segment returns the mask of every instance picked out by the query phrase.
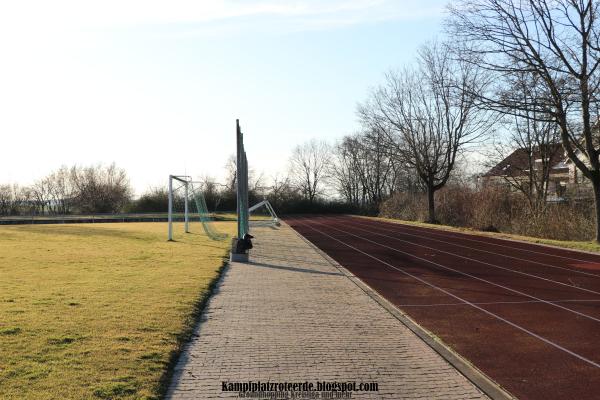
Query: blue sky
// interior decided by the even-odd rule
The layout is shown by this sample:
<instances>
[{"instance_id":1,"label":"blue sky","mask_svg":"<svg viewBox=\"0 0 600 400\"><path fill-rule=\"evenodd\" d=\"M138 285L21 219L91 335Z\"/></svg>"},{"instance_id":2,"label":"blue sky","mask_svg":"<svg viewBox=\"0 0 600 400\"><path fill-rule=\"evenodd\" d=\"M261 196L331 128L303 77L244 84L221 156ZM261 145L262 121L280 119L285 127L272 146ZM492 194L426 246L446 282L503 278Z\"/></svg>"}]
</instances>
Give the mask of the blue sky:
<instances>
[{"instance_id":1,"label":"blue sky","mask_svg":"<svg viewBox=\"0 0 600 400\"><path fill-rule=\"evenodd\" d=\"M150 1L110 1L99 3L80 1L37 2L26 1L0 5L0 128L3 150L0 159L0 182L29 183L63 164L116 163L128 171L132 184L139 193L151 185L163 185L169 172L220 178L228 156L234 152L235 118L241 118L250 166L268 176L285 172L288 155L294 146L315 137L332 141L358 129L355 107L382 78L383 72L413 62L418 45L439 35L446 1L381 0L313 1L203 1L177 0L168 2Z\"/></svg>"}]
</instances>

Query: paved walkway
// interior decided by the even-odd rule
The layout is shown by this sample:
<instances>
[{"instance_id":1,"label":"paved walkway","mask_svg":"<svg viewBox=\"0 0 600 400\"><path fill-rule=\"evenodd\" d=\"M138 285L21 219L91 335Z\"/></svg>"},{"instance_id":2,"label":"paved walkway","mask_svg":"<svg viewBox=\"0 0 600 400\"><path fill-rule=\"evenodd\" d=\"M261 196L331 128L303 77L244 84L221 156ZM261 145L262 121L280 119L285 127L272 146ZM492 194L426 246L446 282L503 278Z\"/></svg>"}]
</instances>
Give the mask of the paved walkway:
<instances>
[{"instance_id":1,"label":"paved walkway","mask_svg":"<svg viewBox=\"0 0 600 400\"><path fill-rule=\"evenodd\" d=\"M238 393L222 392L222 381L246 381L297 382L340 381L377 382L379 391L375 393L353 392L352 399L466 399L487 398L476 387L312 247L287 226L276 228L258 228L253 231L255 237L250 264L232 263L225 273L205 313L193 339L179 361L167 399L236 398Z\"/></svg>"}]
</instances>

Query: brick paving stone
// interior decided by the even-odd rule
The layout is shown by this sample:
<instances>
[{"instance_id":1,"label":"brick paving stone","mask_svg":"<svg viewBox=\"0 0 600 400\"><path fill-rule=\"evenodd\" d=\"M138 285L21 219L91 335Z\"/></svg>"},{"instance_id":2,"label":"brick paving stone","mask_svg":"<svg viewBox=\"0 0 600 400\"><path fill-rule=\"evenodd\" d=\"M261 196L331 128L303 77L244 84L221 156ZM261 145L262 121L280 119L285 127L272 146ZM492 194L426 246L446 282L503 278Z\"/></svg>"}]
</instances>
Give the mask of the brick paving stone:
<instances>
[{"instance_id":1,"label":"brick paving stone","mask_svg":"<svg viewBox=\"0 0 600 400\"><path fill-rule=\"evenodd\" d=\"M192 340L187 346L175 369L175 373L167 395L167 399L237 398L239 393L223 392L221 381L259 381L285 382L350 381L378 383L379 392L353 392L352 399L483 399L488 397L398 320L369 296L284 223L280 228L253 228L255 248L251 252L251 262L247 264L233 263L227 268L208 305Z\"/></svg>"}]
</instances>

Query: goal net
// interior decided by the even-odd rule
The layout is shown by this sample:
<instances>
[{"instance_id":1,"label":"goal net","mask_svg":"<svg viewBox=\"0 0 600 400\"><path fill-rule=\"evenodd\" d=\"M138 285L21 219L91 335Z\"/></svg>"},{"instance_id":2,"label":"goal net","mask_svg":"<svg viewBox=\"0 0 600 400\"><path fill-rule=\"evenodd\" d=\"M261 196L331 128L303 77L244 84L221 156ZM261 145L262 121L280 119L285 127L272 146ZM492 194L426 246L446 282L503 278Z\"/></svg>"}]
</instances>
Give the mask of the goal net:
<instances>
[{"instance_id":1,"label":"goal net","mask_svg":"<svg viewBox=\"0 0 600 400\"><path fill-rule=\"evenodd\" d=\"M227 238L227 235L219 231L214 222L214 216L209 212L203 192L198 185L187 176L180 176L170 175L169 181L168 239L171 241L183 234L188 233L196 233L201 229L207 236L213 240L223 240Z\"/></svg>"},{"instance_id":2,"label":"goal net","mask_svg":"<svg viewBox=\"0 0 600 400\"><path fill-rule=\"evenodd\" d=\"M248 209L249 215L249 223L250 227L257 226L279 226L280 224L277 216L273 208L268 200L263 200Z\"/></svg>"}]
</instances>

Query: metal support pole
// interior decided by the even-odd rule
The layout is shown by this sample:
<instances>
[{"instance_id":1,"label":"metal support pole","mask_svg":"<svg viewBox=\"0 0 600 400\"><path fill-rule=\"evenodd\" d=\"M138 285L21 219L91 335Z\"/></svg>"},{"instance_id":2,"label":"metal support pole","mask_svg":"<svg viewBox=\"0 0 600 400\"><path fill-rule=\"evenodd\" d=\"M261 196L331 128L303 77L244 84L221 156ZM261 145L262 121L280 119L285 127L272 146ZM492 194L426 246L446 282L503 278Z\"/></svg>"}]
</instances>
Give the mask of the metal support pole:
<instances>
[{"instance_id":1,"label":"metal support pole","mask_svg":"<svg viewBox=\"0 0 600 400\"><path fill-rule=\"evenodd\" d=\"M171 241L173 240L172 216L173 210L173 182L172 184L173 179L172 175L169 175L168 194L168 240Z\"/></svg>"},{"instance_id":2,"label":"metal support pole","mask_svg":"<svg viewBox=\"0 0 600 400\"><path fill-rule=\"evenodd\" d=\"M241 239L243 236L242 230L241 211L240 203L241 199L240 184L241 172L240 174L241 158L240 150L241 142L241 132L239 123L239 119L236 119L236 199L237 224L237 237Z\"/></svg>"},{"instance_id":3,"label":"metal support pole","mask_svg":"<svg viewBox=\"0 0 600 400\"><path fill-rule=\"evenodd\" d=\"M185 233L189 233L189 208L188 203L189 191L188 189L189 183L185 183L185 193L184 210L185 216L184 214L185 226Z\"/></svg>"},{"instance_id":4,"label":"metal support pole","mask_svg":"<svg viewBox=\"0 0 600 400\"><path fill-rule=\"evenodd\" d=\"M243 149L243 161L244 185L243 204L244 210L243 208L244 222L244 235L249 233L249 226L248 203L248 167L246 153Z\"/></svg>"},{"instance_id":5,"label":"metal support pole","mask_svg":"<svg viewBox=\"0 0 600 400\"><path fill-rule=\"evenodd\" d=\"M248 231L248 186L247 181L248 177L246 156L243 143L243 134L240 127L239 119L236 119L236 205L237 211L237 238L232 239L232 245L231 260L239 262L248 262L248 249L251 248L251 243L245 235Z\"/></svg>"}]
</instances>

